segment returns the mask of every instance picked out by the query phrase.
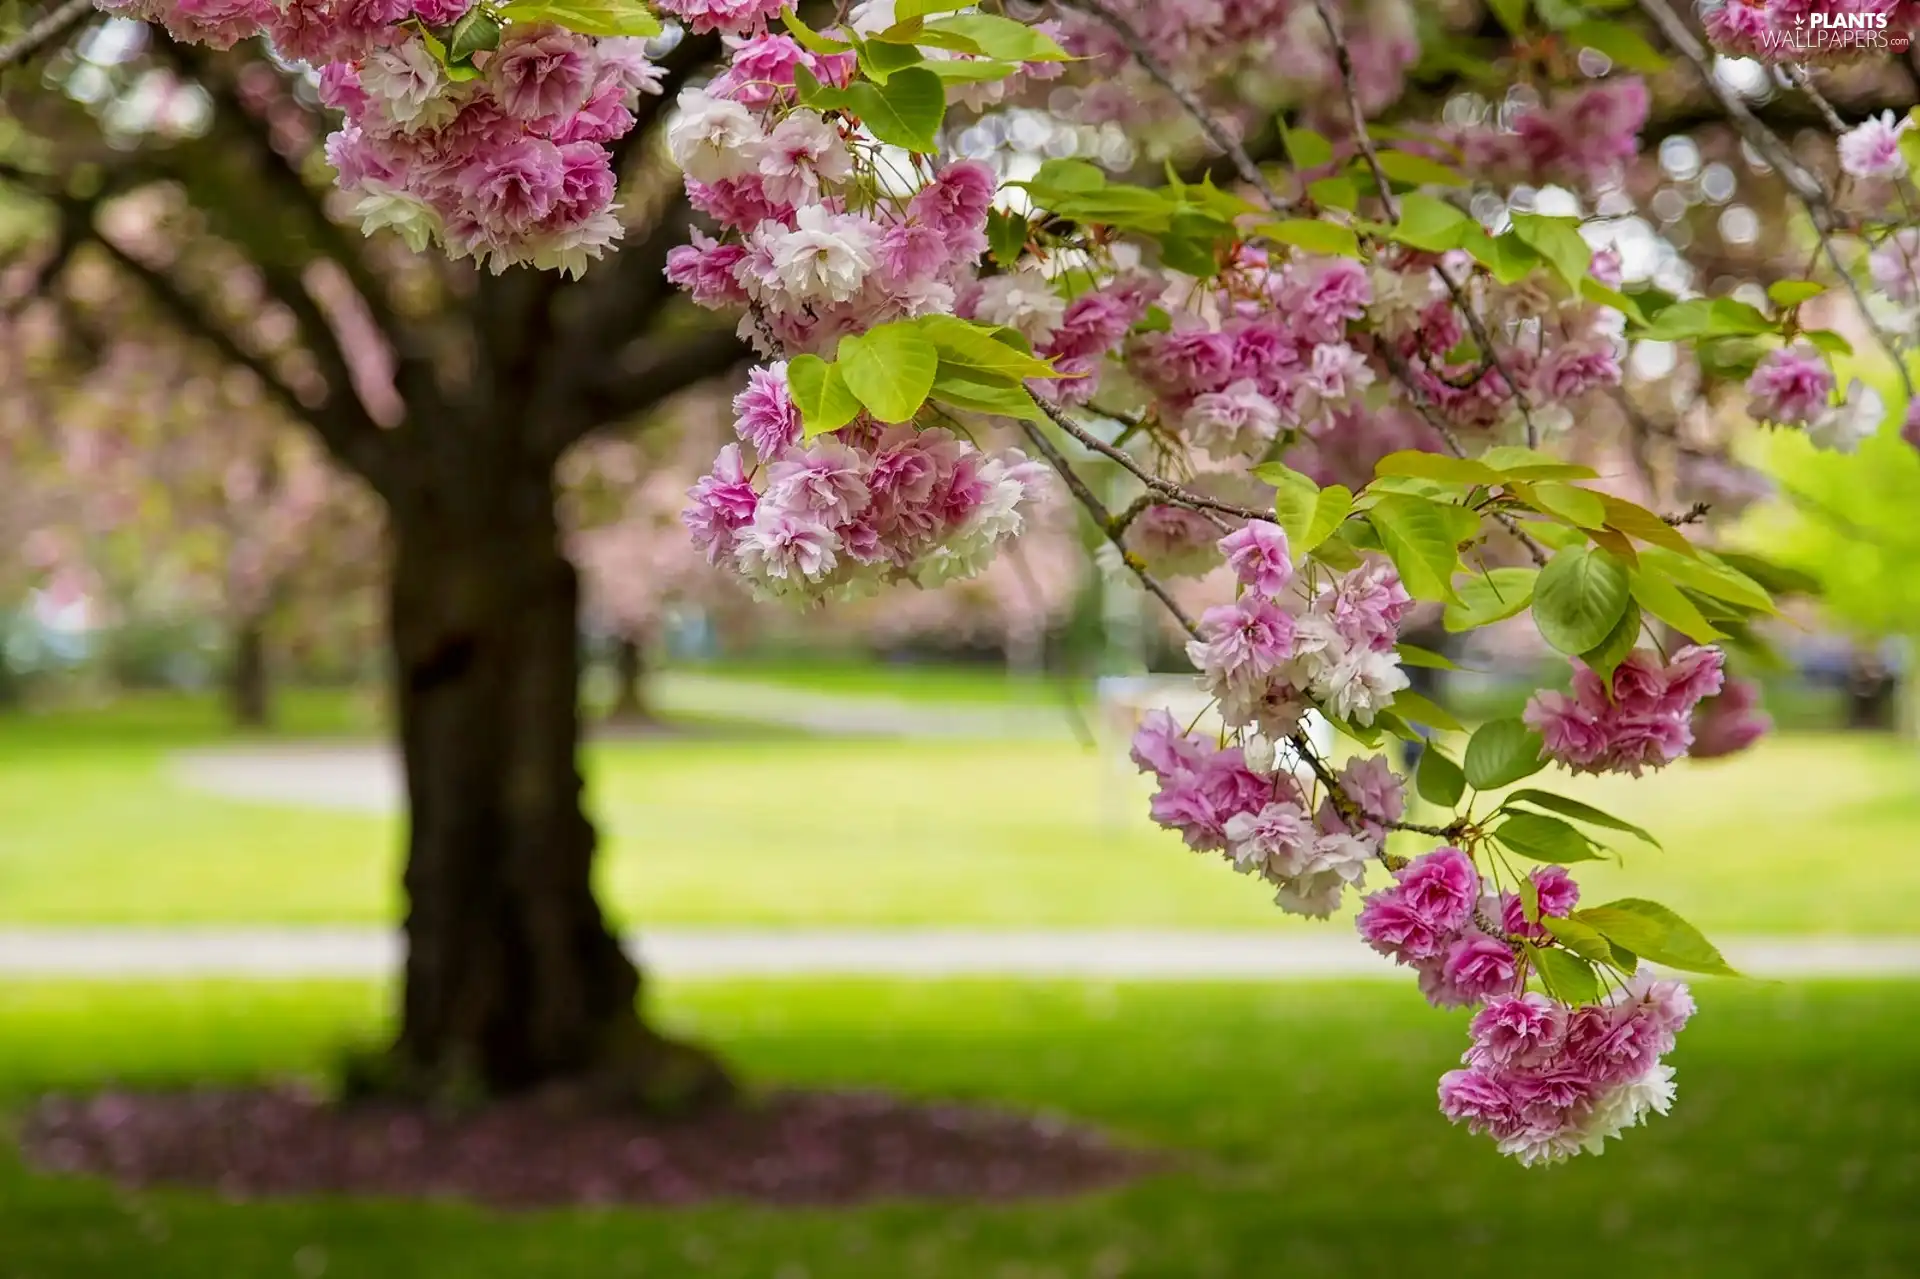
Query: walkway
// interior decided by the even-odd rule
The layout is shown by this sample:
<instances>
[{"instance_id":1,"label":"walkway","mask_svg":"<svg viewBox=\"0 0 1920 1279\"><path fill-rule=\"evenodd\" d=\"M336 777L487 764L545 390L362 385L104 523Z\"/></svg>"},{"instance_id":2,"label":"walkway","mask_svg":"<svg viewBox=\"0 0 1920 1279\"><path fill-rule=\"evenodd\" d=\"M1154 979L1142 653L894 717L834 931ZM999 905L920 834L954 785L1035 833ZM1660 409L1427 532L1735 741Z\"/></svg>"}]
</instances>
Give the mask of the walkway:
<instances>
[{"instance_id":1,"label":"walkway","mask_svg":"<svg viewBox=\"0 0 1920 1279\"><path fill-rule=\"evenodd\" d=\"M766 931L653 929L629 939L629 949L656 974L679 978L848 976L902 978L987 977L1116 980L1279 980L1400 976L1395 969L1340 927L1315 935L1213 932ZM274 979L381 976L395 972L403 951L395 933L373 928L84 928L0 928L0 974L20 977L221 978ZM1764 978L1920 976L1920 938L1731 938L1722 943L1730 962L1751 976Z\"/></svg>"}]
</instances>

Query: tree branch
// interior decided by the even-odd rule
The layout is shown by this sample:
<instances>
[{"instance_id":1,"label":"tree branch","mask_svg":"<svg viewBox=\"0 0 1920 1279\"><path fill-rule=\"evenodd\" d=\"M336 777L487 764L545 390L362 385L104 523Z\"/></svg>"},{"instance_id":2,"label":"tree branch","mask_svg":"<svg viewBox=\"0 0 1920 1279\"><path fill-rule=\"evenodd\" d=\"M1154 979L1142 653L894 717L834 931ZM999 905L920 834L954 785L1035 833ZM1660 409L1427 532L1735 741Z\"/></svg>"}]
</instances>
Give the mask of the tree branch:
<instances>
[{"instance_id":1,"label":"tree branch","mask_svg":"<svg viewBox=\"0 0 1920 1279\"><path fill-rule=\"evenodd\" d=\"M0 70L24 62L43 48L80 26L96 11L91 0L67 0L27 27L18 37L0 46Z\"/></svg>"}]
</instances>

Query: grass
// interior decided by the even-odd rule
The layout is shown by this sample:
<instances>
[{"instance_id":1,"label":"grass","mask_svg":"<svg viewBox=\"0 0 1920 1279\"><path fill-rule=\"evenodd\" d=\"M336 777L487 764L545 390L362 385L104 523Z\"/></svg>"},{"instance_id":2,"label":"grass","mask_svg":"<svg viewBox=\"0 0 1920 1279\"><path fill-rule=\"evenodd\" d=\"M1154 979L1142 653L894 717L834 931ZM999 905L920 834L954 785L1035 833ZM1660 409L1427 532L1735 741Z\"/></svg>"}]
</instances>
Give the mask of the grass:
<instances>
[{"instance_id":1,"label":"grass","mask_svg":"<svg viewBox=\"0 0 1920 1279\"><path fill-rule=\"evenodd\" d=\"M943 705L999 705L1014 703L1056 707L1067 693L1084 702L1092 695L1086 679L1044 674L1019 674L998 663L960 664L868 661L863 659L822 657L798 661L768 657L729 659L711 663L683 663L669 670L839 696L879 697L897 701Z\"/></svg>"},{"instance_id":2,"label":"grass","mask_svg":"<svg viewBox=\"0 0 1920 1279\"><path fill-rule=\"evenodd\" d=\"M1524 1171L1434 1113L1432 1084L1461 1048L1460 1019L1433 1014L1411 990L1370 985L1137 986L799 984L674 986L661 997L667 1019L712 1039L757 1083L888 1087L914 1095L987 1100L1067 1114L1180 1156L1177 1170L1114 1193L1021 1207L899 1203L835 1212L717 1206L679 1211L590 1211L497 1215L454 1204L300 1200L238 1205L184 1191L126 1194L92 1181L37 1179L0 1153L0 1277L7 1279L259 1279L322 1274L353 1279L710 1276L762 1279L1037 1279L1048 1277L1444 1276L1478 1274L1894 1277L1920 1272L1911 1208L1920 1192L1920 1107L1911 1088L1917 1055L1903 1015L1920 990L1904 984L1707 984L1701 1014L1675 1053L1682 1093L1675 1113L1593 1157L1556 1169ZM342 1038L376 1030L380 995L369 986L14 986L0 991L0 1109L48 1089L169 1085L321 1070Z\"/></svg>"},{"instance_id":3,"label":"grass","mask_svg":"<svg viewBox=\"0 0 1920 1279\"><path fill-rule=\"evenodd\" d=\"M600 870L604 898L623 921L682 924L1049 927L1306 927L1275 912L1260 889L1148 824L1142 783L1123 762L1061 742L883 742L808 738L694 736L597 744L589 755L594 810L608 841ZM171 776L166 748L214 740L215 719L148 709L122 717L0 721L0 922L369 922L395 918L399 825L387 818L219 800L183 789ZM1653 829L1666 851L1623 843L1626 864L1582 867L1590 900L1649 895L1716 933L1911 933L1920 895L1920 799L1911 744L1874 736L1784 736L1737 760L1680 766L1642 782L1543 775L1534 781L1598 802ZM352 726L341 708L316 705L299 713L313 730Z\"/></svg>"}]
</instances>

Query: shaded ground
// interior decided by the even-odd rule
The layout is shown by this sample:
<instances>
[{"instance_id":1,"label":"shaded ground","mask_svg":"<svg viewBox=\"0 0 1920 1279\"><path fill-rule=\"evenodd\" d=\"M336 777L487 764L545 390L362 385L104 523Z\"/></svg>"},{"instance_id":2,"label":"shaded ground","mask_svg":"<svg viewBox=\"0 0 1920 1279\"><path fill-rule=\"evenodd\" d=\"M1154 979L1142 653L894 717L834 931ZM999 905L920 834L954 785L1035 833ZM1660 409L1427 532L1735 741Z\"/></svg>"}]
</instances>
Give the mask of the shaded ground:
<instances>
[{"instance_id":1,"label":"shaded ground","mask_svg":"<svg viewBox=\"0 0 1920 1279\"><path fill-rule=\"evenodd\" d=\"M650 1122L626 1115L562 1113L528 1100L461 1116L390 1105L332 1106L305 1092L278 1090L202 1090L181 1094L122 1092L81 1099L48 1098L25 1116L20 1141L29 1163L46 1172L104 1175L125 1188L202 1187L231 1202L266 1196L329 1194L468 1199L510 1207L625 1204L683 1205L715 1200L792 1205L847 1205L879 1200L934 1198L991 1202L1075 1194L1119 1184L1159 1163L1145 1152L1121 1149L1084 1127L984 1108L910 1103L879 1093L776 1093L724 1111L678 1122Z\"/></svg>"},{"instance_id":2,"label":"shaded ground","mask_svg":"<svg viewBox=\"0 0 1920 1279\"><path fill-rule=\"evenodd\" d=\"M1429 1010L1409 984L1170 985L791 982L656 985L658 1012L672 1029L714 1043L749 1082L766 1087L886 1091L897 1097L1069 1116L1124 1143L1172 1153L1166 1169L1107 1192L1030 1203L900 1202L827 1210L716 1203L687 1208L491 1213L464 1204L300 1197L232 1204L212 1192L122 1191L101 1180L31 1175L0 1146L0 1275L8 1279L1117 1279L1420 1279L1535 1271L1561 1279L1684 1276L1688 1279L1912 1279L1920 1265L1911 1207L1920 1200L1920 1051L1910 1021L1920 984L1701 983L1701 1011L1674 1053L1679 1093L1674 1113L1562 1168L1524 1170L1436 1114L1433 1083L1465 1047L1465 1019ZM325 1073L343 1043L379 1035L386 996L374 985L137 985L0 983L0 1111L48 1092L170 1088Z\"/></svg>"}]
</instances>

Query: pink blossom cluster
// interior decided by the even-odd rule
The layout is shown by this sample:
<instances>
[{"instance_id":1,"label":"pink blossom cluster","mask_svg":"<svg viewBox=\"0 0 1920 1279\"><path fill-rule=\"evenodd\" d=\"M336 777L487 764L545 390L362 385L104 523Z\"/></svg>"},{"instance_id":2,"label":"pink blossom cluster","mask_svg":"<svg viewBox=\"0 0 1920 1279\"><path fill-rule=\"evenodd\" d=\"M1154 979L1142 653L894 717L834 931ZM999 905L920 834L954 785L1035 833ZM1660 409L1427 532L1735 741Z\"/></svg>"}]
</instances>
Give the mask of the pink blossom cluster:
<instances>
[{"instance_id":1,"label":"pink blossom cluster","mask_svg":"<svg viewBox=\"0 0 1920 1279\"><path fill-rule=\"evenodd\" d=\"M1199 671L1202 687L1217 700L1221 717L1229 727L1254 729L1275 740L1296 732L1306 711L1313 705L1340 719L1367 726L1408 682L1396 647L1398 626L1413 605L1390 562L1373 556L1346 574L1296 577L1283 531L1269 522L1253 522L1219 540L1218 546L1243 588L1237 601L1205 610L1199 621L1200 636L1188 643L1188 656Z\"/></svg>"},{"instance_id":2,"label":"pink blossom cluster","mask_svg":"<svg viewBox=\"0 0 1920 1279\"><path fill-rule=\"evenodd\" d=\"M750 371L748 387L734 400L737 433L754 451L751 465L737 443L723 447L713 470L690 489L682 520L711 564L730 566L757 595L815 600L868 593L889 581L912 580L928 586L979 572L1025 524L1025 507L1046 494L1046 470L1013 449L990 454L945 430L859 422L803 443L800 416L788 390L784 361Z\"/></svg>"},{"instance_id":3,"label":"pink blossom cluster","mask_svg":"<svg viewBox=\"0 0 1920 1279\"><path fill-rule=\"evenodd\" d=\"M1195 851L1221 851L1239 872L1259 876L1276 888L1276 904L1290 912L1324 919L1338 908L1347 887L1362 887L1367 863L1379 855L1388 823L1398 819L1405 803L1400 784L1382 757L1351 760L1339 777L1342 802L1356 817L1349 824L1329 794L1316 813L1310 813L1299 782L1286 767L1277 767L1273 746L1255 737L1245 745L1222 745L1182 728L1167 710L1157 710L1144 717L1133 739L1131 759L1158 782L1149 810L1157 824L1178 832Z\"/></svg>"},{"instance_id":4,"label":"pink blossom cluster","mask_svg":"<svg viewBox=\"0 0 1920 1279\"><path fill-rule=\"evenodd\" d=\"M264 34L282 58L317 69L321 101L346 115L325 148L343 189L361 196L356 212L368 232L390 226L417 250L436 240L454 257L472 257L497 271L518 262L578 274L620 237L609 145L632 129L639 94L659 92L659 72L637 38L592 39L545 23L508 23L497 48L472 55L473 77L455 80L428 44L422 28L444 28L468 11L468 0L100 0L108 12L162 24L178 39L223 47Z\"/></svg>"},{"instance_id":5,"label":"pink blossom cluster","mask_svg":"<svg viewBox=\"0 0 1920 1279\"><path fill-rule=\"evenodd\" d=\"M660 68L647 59L641 39L591 39L554 26L516 24L508 29L497 49L474 55L478 78L453 82L418 34L398 27L390 39L350 60L332 60L321 69L321 99L346 113L345 126L328 139L327 150L343 189L362 195L357 210L367 231L390 225L418 248L435 239L455 258L471 257L497 272L519 263L580 274L622 235L614 201L617 180L608 146L632 129L639 95L659 92ZM310 57L346 53L317 27L302 47Z\"/></svg>"},{"instance_id":6,"label":"pink blossom cluster","mask_svg":"<svg viewBox=\"0 0 1920 1279\"><path fill-rule=\"evenodd\" d=\"M1693 742L1688 752L1690 758L1718 758L1744 751L1772 730L1772 720L1763 710L1760 686L1752 680L1725 679L1721 692L1698 702L1691 723Z\"/></svg>"},{"instance_id":7,"label":"pink blossom cluster","mask_svg":"<svg viewBox=\"0 0 1920 1279\"><path fill-rule=\"evenodd\" d=\"M1465 130L1457 140L1473 173L1536 185L1558 183L1589 191L1618 181L1627 163L1639 153L1639 134L1647 120L1650 101L1644 82L1637 76L1615 76L1569 91L1512 115L1505 128L1483 127Z\"/></svg>"},{"instance_id":8,"label":"pink blossom cluster","mask_svg":"<svg viewBox=\"0 0 1920 1279\"><path fill-rule=\"evenodd\" d=\"M1772 61L1812 62L1857 57L1864 53L1899 51L1887 38L1920 29L1920 5L1910 0L1707 0L1701 6L1703 28L1710 42L1723 53ZM1849 18L1866 20L1857 27L1848 22Z\"/></svg>"},{"instance_id":9,"label":"pink blossom cluster","mask_svg":"<svg viewBox=\"0 0 1920 1279\"><path fill-rule=\"evenodd\" d=\"M1493 917L1482 904L1482 884L1471 859L1458 848L1442 847L1421 856L1394 873L1394 884L1364 898L1355 926L1370 947L1417 972L1422 993L1437 1007L1467 1006L1515 989L1519 980L1518 957L1506 938L1486 929L1494 926Z\"/></svg>"},{"instance_id":10,"label":"pink blossom cluster","mask_svg":"<svg viewBox=\"0 0 1920 1279\"><path fill-rule=\"evenodd\" d=\"M1605 1141L1642 1122L1649 1112L1668 1113L1674 1094L1673 1069L1662 1061L1696 1008L1684 983L1638 978L1608 1003L1574 1008L1533 992L1492 996L1471 1023L1472 1044L1463 1057L1464 1068L1444 1074L1439 1085L1440 1108L1449 1119L1493 1138L1501 1151L1527 1166L1560 1162L1580 1153L1601 1154Z\"/></svg>"},{"instance_id":11,"label":"pink blossom cluster","mask_svg":"<svg viewBox=\"0 0 1920 1279\"><path fill-rule=\"evenodd\" d=\"M1181 0L1169 4L1127 0L1111 7L1183 83L1203 89L1215 85L1244 101L1248 91L1297 99L1305 110L1338 122L1337 96L1317 92L1339 86L1342 75L1314 4L1296 0ZM1067 9L1061 24L1062 39L1072 53L1093 59L1096 72L1081 89L1075 112L1081 119L1147 125L1165 120L1177 109L1165 99L1163 88L1141 71L1111 27L1090 16ZM1364 6L1344 3L1336 7L1350 11L1346 32L1358 98L1369 113L1389 105L1403 93L1406 74L1420 54L1415 7L1403 0L1381 0Z\"/></svg>"},{"instance_id":12,"label":"pink blossom cluster","mask_svg":"<svg viewBox=\"0 0 1920 1279\"><path fill-rule=\"evenodd\" d=\"M1544 755L1579 773L1623 772L1638 777L1646 768L1658 769L1687 753L1694 740L1691 719L1698 703L1723 689L1723 657L1716 647L1688 646L1676 652L1671 662L1663 663L1658 655L1642 648L1631 653L1614 672L1610 693L1595 670L1576 661L1570 694L1545 689L1532 696L1522 717L1544 740Z\"/></svg>"}]
</instances>

